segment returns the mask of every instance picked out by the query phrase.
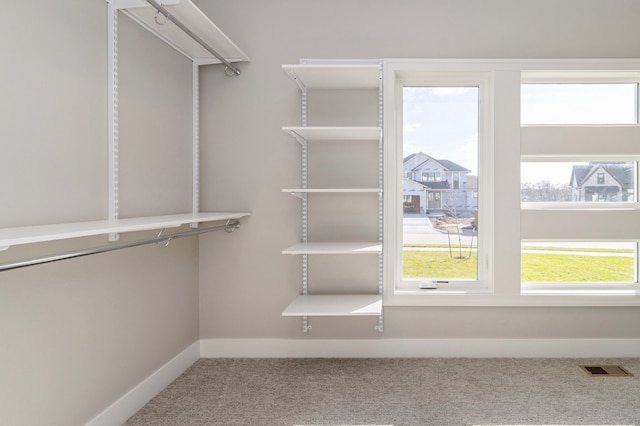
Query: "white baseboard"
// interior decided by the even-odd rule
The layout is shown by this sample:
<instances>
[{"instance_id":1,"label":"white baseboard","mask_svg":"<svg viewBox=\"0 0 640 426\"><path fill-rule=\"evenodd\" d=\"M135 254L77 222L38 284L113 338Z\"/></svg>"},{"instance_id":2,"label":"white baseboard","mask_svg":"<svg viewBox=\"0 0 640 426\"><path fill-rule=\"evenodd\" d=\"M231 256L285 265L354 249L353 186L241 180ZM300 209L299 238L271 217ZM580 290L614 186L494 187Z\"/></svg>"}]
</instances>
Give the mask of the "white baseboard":
<instances>
[{"instance_id":1,"label":"white baseboard","mask_svg":"<svg viewBox=\"0 0 640 426\"><path fill-rule=\"evenodd\" d=\"M89 426L108 426L121 425L194 363L200 358L200 342L195 342L135 387L120 398L89 422L86 424Z\"/></svg>"},{"instance_id":2,"label":"white baseboard","mask_svg":"<svg viewBox=\"0 0 640 426\"><path fill-rule=\"evenodd\" d=\"M202 339L200 354L202 358L231 358L235 357L256 358L378 358L433 357L492 358L619 358L640 356L640 339L312 339Z\"/></svg>"}]
</instances>

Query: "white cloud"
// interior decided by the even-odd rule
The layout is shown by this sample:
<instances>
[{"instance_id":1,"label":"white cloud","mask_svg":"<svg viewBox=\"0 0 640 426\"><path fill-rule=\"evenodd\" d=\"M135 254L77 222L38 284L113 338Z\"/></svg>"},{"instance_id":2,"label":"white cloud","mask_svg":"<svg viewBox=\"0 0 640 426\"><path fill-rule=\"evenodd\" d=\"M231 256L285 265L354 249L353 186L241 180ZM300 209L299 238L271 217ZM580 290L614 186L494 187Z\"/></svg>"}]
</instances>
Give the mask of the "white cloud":
<instances>
[{"instance_id":1,"label":"white cloud","mask_svg":"<svg viewBox=\"0 0 640 426\"><path fill-rule=\"evenodd\" d=\"M467 168L471 170L471 174L477 175L478 173L477 166L478 168L478 134L476 133L469 136L460 147L460 153L462 158L464 159L462 165Z\"/></svg>"},{"instance_id":2,"label":"white cloud","mask_svg":"<svg viewBox=\"0 0 640 426\"><path fill-rule=\"evenodd\" d=\"M403 129L403 133L406 135L407 134L412 133L417 129L421 128L423 124L419 123L404 123Z\"/></svg>"}]
</instances>

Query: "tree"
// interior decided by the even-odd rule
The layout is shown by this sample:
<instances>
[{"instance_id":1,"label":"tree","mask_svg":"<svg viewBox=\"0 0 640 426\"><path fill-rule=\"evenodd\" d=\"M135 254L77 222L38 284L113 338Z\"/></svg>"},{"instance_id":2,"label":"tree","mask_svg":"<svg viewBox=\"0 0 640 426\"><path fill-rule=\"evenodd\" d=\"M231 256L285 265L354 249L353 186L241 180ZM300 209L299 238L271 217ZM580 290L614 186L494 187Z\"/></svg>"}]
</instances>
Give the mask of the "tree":
<instances>
[{"instance_id":1,"label":"tree","mask_svg":"<svg viewBox=\"0 0 640 426\"><path fill-rule=\"evenodd\" d=\"M459 197L465 197L465 193L446 193L443 202L443 207L446 211L448 216L454 219L453 227L455 228L454 235L457 235L458 243L458 247L459 255L455 258L460 259L468 259L471 255L471 249L473 242L473 232L471 237L471 241L469 244L469 256L464 256L463 253L462 230L464 225L461 213L457 207L459 203ZM452 232L448 230L447 233L449 240L449 246L450 256L453 257L452 249L451 236ZM476 230L477 210L474 213L474 217L471 222ZM466 210L465 213L469 213Z\"/></svg>"},{"instance_id":2,"label":"tree","mask_svg":"<svg viewBox=\"0 0 640 426\"><path fill-rule=\"evenodd\" d=\"M521 185L521 201L526 202L548 202L571 201L571 186L562 184L557 184L547 181L539 181L534 183L526 182Z\"/></svg>"}]
</instances>

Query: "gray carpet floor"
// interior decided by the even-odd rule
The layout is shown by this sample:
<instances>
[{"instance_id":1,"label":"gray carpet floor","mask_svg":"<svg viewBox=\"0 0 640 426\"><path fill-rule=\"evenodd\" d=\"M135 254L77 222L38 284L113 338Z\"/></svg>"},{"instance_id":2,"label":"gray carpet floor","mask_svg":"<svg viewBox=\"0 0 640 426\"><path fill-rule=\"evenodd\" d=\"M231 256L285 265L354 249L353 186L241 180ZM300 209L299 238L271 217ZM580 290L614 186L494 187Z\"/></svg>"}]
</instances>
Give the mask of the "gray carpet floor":
<instances>
[{"instance_id":1,"label":"gray carpet floor","mask_svg":"<svg viewBox=\"0 0 640 426\"><path fill-rule=\"evenodd\" d=\"M640 425L640 358L595 360L573 359L202 359L197 362L128 421L126 425L355 425L500 425ZM633 373L634 377L614 377L590 376L578 366L586 364L618 364Z\"/></svg>"}]
</instances>

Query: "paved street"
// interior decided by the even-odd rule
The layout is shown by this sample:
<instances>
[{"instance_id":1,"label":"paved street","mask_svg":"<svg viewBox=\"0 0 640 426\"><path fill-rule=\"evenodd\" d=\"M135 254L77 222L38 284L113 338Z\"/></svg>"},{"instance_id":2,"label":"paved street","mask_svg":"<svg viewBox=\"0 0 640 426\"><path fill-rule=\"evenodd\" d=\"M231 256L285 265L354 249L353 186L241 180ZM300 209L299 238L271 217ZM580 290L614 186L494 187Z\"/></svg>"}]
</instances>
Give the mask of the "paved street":
<instances>
[{"instance_id":1,"label":"paved street","mask_svg":"<svg viewBox=\"0 0 640 426\"><path fill-rule=\"evenodd\" d=\"M464 235L460 235L460 241L457 234L452 234L448 235L433 228L431 221L427 216L416 216L403 217L404 237L404 244L441 244L448 245L450 241L454 249L460 245L467 246L472 242L471 236ZM561 246L573 249L585 248L628 249L633 247L628 243L603 243L573 242L563 242ZM586 251L549 251L545 250L544 253L551 254L579 255L592 256L614 256L634 257L634 253L630 252L619 253ZM525 246L532 247L546 247L559 245L558 243L546 242L527 242ZM447 250L449 249L421 248L405 248L405 250ZM541 253L541 250L525 250L522 252L528 252ZM477 244L477 237L473 236L473 244Z\"/></svg>"},{"instance_id":2,"label":"paved street","mask_svg":"<svg viewBox=\"0 0 640 426\"><path fill-rule=\"evenodd\" d=\"M424 216L420 217L406 217L403 219L404 235L404 244L449 244L449 238L446 233L443 233L433 228L430 219L427 217ZM462 245L468 245L471 241L471 236L461 235L460 237ZM458 234L450 234L451 243L457 246L459 243ZM474 244L477 238L473 237Z\"/></svg>"}]
</instances>

